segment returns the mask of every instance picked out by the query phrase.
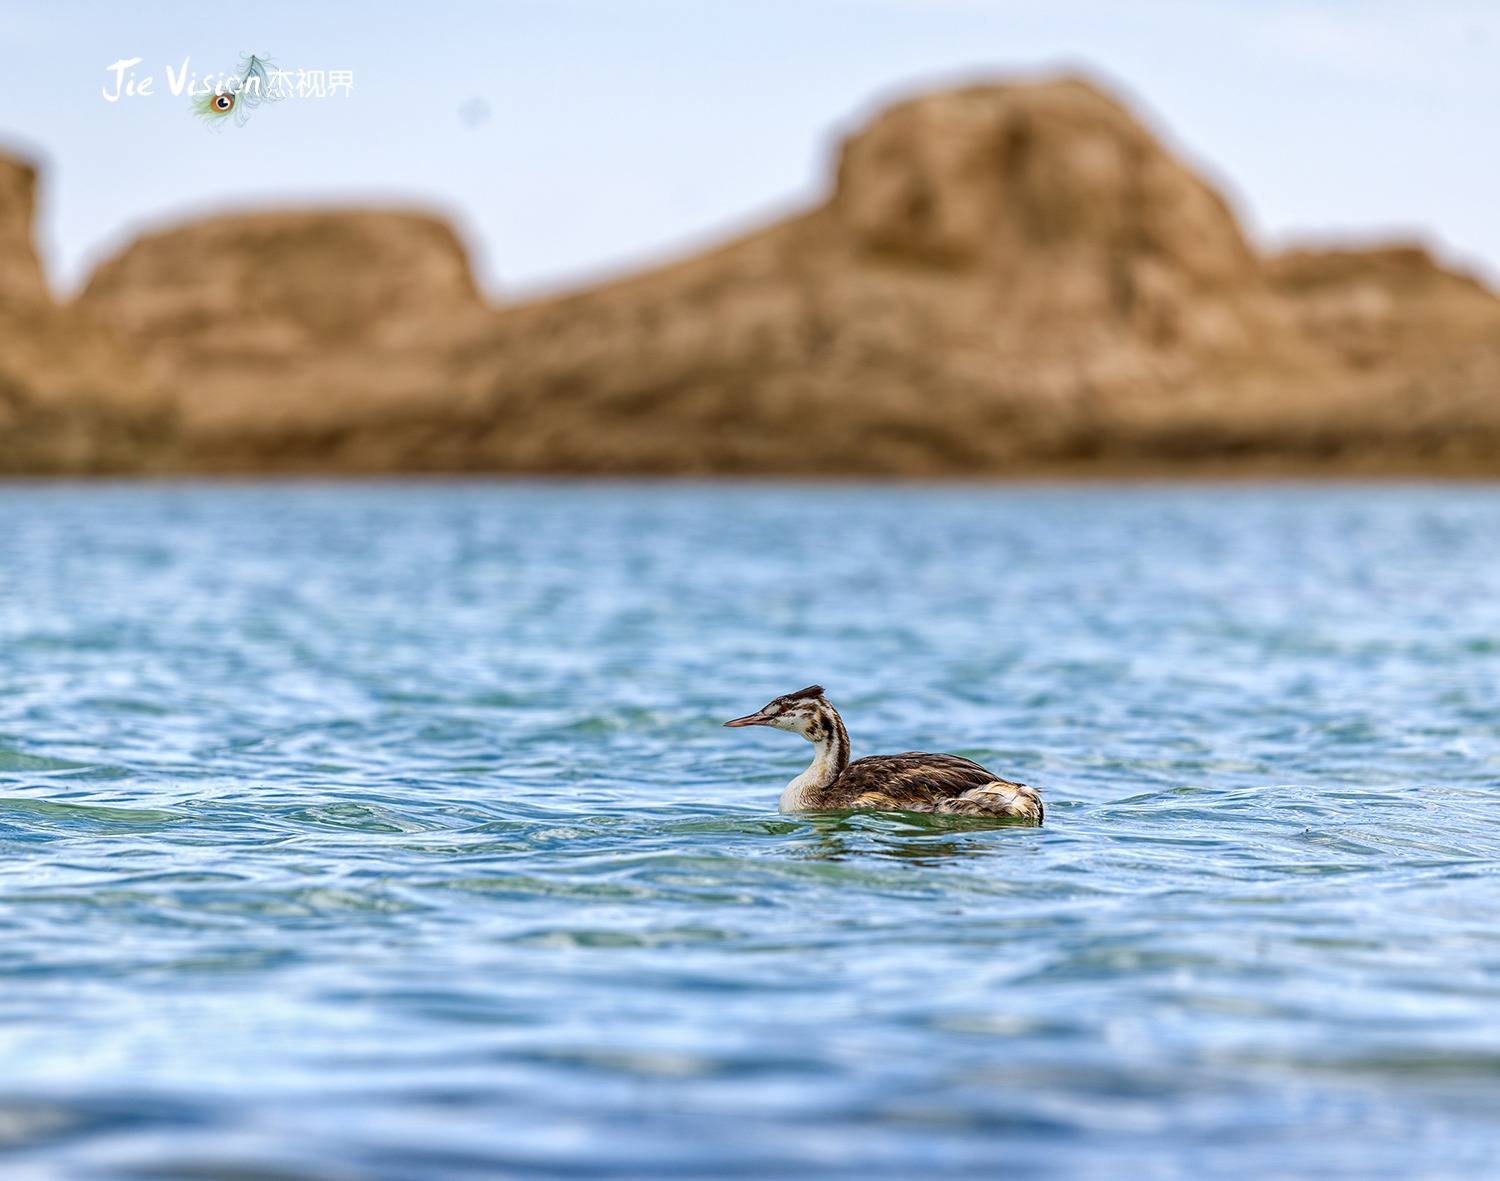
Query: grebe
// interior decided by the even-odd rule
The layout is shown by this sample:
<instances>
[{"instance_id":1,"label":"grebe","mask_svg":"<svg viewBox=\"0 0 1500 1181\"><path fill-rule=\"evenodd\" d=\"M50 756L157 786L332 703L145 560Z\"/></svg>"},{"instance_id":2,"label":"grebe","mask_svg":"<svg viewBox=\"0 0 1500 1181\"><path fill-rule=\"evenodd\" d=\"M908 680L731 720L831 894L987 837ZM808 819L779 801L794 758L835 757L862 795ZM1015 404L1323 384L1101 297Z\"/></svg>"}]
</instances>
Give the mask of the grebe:
<instances>
[{"instance_id":1,"label":"grebe","mask_svg":"<svg viewBox=\"0 0 1500 1181\"><path fill-rule=\"evenodd\" d=\"M816 746L811 766L789 784L780 797L780 811L896 810L1016 818L1040 825L1045 811L1039 793L1033 788L998 777L974 761L953 755L912 752L886 756L869 756L850 762L849 735L836 709L825 699L823 687L814 685L775 699L755 713L723 723L727 727L766 726L801 734Z\"/></svg>"}]
</instances>

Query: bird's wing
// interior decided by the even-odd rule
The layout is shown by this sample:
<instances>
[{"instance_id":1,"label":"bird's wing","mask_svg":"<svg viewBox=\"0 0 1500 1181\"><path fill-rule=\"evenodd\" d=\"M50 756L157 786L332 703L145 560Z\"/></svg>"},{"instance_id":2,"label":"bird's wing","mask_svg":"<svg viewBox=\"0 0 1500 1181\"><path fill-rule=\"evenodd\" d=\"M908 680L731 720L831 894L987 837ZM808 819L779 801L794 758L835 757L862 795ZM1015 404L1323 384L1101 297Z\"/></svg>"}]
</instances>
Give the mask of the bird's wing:
<instances>
[{"instance_id":1,"label":"bird's wing","mask_svg":"<svg viewBox=\"0 0 1500 1181\"><path fill-rule=\"evenodd\" d=\"M1016 787L972 760L953 755L907 752L897 755L865 757L850 763L832 786L829 795L840 801L832 807L904 810L929 810L943 800L958 796L974 788L995 783Z\"/></svg>"}]
</instances>

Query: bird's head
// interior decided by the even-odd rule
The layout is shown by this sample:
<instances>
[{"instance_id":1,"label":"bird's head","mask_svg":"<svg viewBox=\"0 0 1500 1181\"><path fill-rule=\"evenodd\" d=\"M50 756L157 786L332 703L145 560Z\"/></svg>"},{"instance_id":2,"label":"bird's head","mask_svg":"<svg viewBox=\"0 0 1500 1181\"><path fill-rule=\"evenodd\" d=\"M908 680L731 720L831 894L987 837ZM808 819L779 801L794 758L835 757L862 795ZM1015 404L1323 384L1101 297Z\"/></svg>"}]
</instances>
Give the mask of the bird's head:
<instances>
[{"instance_id":1,"label":"bird's head","mask_svg":"<svg viewBox=\"0 0 1500 1181\"><path fill-rule=\"evenodd\" d=\"M756 712L724 723L728 727L767 726L800 734L812 742L828 731L824 720L831 709L824 697L822 686L812 685L798 691L775 698Z\"/></svg>"}]
</instances>

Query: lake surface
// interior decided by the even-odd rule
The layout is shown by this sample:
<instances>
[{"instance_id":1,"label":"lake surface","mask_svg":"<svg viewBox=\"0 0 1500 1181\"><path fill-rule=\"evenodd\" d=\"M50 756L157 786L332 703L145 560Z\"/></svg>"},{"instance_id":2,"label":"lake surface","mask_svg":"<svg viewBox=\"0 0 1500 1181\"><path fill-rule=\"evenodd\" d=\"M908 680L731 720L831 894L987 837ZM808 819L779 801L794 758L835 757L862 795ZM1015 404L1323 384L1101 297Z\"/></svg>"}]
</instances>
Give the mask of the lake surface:
<instances>
[{"instance_id":1,"label":"lake surface","mask_svg":"<svg viewBox=\"0 0 1500 1181\"><path fill-rule=\"evenodd\" d=\"M128 486L0 485L0 1177L15 1179L216 1178L424 1181L512 1176L1039 1177L1471 1177L1496 1175L1500 1133L1500 491L1459 487L888 488L505 484ZM811 751L788 733L722 730L718 723L818 680L847 719L857 755L917 748L963 753L1045 789L1049 822L1041 830L894 816L782 818L775 799Z\"/></svg>"}]
</instances>

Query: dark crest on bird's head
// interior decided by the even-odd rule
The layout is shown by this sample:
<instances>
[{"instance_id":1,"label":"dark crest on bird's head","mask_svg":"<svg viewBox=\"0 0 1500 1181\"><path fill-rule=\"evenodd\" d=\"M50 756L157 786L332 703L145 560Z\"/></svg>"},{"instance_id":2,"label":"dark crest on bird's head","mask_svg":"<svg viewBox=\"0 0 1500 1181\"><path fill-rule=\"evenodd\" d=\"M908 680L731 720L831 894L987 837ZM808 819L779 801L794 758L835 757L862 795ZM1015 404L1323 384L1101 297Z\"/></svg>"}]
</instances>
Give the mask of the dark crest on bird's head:
<instances>
[{"instance_id":1,"label":"dark crest on bird's head","mask_svg":"<svg viewBox=\"0 0 1500 1181\"><path fill-rule=\"evenodd\" d=\"M831 710L831 706L823 699L823 686L811 685L800 690L774 698L754 714L726 722L725 726L734 727L763 725L798 732L810 737L807 728L815 719Z\"/></svg>"}]
</instances>

